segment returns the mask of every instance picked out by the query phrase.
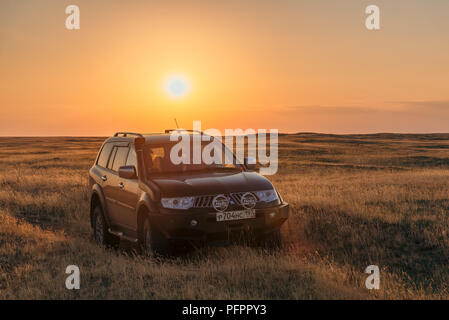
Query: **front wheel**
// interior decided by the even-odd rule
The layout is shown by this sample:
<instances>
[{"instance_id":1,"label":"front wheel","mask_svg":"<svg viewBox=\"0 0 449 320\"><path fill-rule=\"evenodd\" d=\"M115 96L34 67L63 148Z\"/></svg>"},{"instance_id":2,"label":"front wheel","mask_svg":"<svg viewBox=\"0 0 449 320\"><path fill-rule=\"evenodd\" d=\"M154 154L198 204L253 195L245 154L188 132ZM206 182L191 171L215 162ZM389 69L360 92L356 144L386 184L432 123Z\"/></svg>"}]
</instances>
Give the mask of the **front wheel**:
<instances>
[{"instance_id":1,"label":"front wheel","mask_svg":"<svg viewBox=\"0 0 449 320\"><path fill-rule=\"evenodd\" d=\"M151 258L155 257L159 255L170 255L172 252L172 246L170 242L157 228L153 227L150 223L149 218L146 218L144 222L142 242L143 252L145 256Z\"/></svg>"}]
</instances>

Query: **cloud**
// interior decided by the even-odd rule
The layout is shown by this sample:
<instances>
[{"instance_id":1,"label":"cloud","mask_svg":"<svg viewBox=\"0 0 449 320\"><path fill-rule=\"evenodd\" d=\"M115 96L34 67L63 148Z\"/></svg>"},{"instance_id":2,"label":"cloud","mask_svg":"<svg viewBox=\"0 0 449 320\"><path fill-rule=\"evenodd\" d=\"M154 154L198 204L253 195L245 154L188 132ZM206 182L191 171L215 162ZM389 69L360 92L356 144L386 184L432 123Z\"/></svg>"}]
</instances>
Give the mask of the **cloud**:
<instances>
[{"instance_id":1,"label":"cloud","mask_svg":"<svg viewBox=\"0 0 449 320\"><path fill-rule=\"evenodd\" d=\"M390 101L381 107L336 105L332 106L318 105L288 106L279 108L275 111L283 121L289 127L297 126L300 131L330 132L333 133L362 133L385 132L449 132L449 100L442 100L440 101Z\"/></svg>"},{"instance_id":2,"label":"cloud","mask_svg":"<svg viewBox=\"0 0 449 320\"><path fill-rule=\"evenodd\" d=\"M443 111L449 111L449 100L436 100L434 101L389 101L385 102L390 104L402 106L404 109L408 110L412 110L421 111L425 109L426 110Z\"/></svg>"},{"instance_id":3,"label":"cloud","mask_svg":"<svg viewBox=\"0 0 449 320\"><path fill-rule=\"evenodd\" d=\"M282 114L300 113L317 114L360 114L375 113L380 111L374 108L359 106L334 106L312 105L305 105L303 106L289 106L280 108L275 112Z\"/></svg>"}]
</instances>

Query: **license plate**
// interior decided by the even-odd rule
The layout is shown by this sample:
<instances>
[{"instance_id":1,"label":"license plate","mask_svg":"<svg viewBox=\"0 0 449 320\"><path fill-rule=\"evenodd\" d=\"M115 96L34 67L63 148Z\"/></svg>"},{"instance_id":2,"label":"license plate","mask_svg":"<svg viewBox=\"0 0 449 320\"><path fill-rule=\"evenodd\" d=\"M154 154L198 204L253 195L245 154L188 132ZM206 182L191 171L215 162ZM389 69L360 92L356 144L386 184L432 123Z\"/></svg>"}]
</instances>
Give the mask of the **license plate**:
<instances>
[{"instance_id":1,"label":"license plate","mask_svg":"<svg viewBox=\"0 0 449 320\"><path fill-rule=\"evenodd\" d=\"M238 220L255 218L256 214L254 209L249 209L247 210L234 211L222 212L217 212L216 217L216 221L220 222L223 221L227 221Z\"/></svg>"}]
</instances>

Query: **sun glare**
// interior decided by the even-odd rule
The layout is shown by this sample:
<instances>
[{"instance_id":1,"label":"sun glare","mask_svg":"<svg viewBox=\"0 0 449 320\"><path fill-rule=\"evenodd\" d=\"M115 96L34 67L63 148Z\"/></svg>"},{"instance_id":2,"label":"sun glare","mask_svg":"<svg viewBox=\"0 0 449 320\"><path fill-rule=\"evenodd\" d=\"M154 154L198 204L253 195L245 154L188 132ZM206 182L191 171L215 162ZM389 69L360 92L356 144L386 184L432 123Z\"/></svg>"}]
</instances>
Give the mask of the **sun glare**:
<instances>
[{"instance_id":1,"label":"sun glare","mask_svg":"<svg viewBox=\"0 0 449 320\"><path fill-rule=\"evenodd\" d=\"M164 86L165 90L171 98L178 99L184 97L188 94L190 90L190 86L188 81L187 80L184 76L177 75L175 76L171 76L166 79Z\"/></svg>"}]
</instances>

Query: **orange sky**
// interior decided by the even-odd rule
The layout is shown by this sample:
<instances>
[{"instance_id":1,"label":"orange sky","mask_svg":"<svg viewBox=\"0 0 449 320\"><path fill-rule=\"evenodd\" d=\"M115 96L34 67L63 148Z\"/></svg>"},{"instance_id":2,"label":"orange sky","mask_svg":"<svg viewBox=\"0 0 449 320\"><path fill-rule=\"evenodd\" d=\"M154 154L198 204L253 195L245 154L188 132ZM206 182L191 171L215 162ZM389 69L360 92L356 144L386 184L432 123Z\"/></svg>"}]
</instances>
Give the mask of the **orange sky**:
<instances>
[{"instance_id":1,"label":"orange sky","mask_svg":"<svg viewBox=\"0 0 449 320\"><path fill-rule=\"evenodd\" d=\"M384 1L339 0L221 1L175 1L55 0L49 1L1 0L0 8L0 135L108 135L121 130L153 132L173 127L175 116L182 127L191 128L193 120L202 120L204 128L275 128L283 132L313 131L334 133L373 132L449 132L449 0L422 1L406 0ZM164 91L164 79L171 74L180 74L189 80L191 91L185 98L173 99ZM368 31L365 27L365 6L377 4L381 10L381 31ZM65 7L71 4L79 5L81 13L81 30L68 31L65 27Z\"/></svg>"}]
</instances>

